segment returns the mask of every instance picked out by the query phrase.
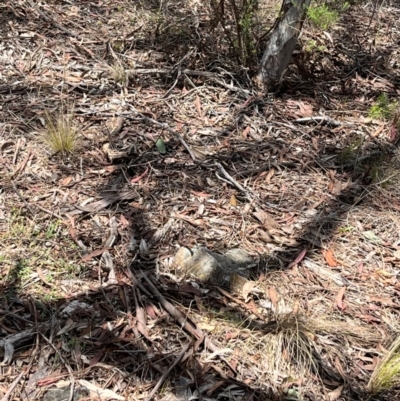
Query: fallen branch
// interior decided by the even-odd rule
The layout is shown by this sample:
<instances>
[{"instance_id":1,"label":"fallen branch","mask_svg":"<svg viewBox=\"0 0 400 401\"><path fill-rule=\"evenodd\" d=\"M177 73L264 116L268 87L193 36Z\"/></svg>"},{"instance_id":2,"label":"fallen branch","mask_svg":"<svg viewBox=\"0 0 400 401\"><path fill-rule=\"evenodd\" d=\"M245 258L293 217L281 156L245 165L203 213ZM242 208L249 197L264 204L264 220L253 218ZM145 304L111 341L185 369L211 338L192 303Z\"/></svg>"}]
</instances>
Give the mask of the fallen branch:
<instances>
[{"instance_id":1,"label":"fallen branch","mask_svg":"<svg viewBox=\"0 0 400 401\"><path fill-rule=\"evenodd\" d=\"M322 124L326 124L334 127L338 127L343 125L343 123L337 120L335 120L327 116L316 116L314 117L310 117L300 118L293 121L295 123L303 124L304 123L313 122Z\"/></svg>"},{"instance_id":2,"label":"fallen branch","mask_svg":"<svg viewBox=\"0 0 400 401\"><path fill-rule=\"evenodd\" d=\"M216 83L229 90L240 93L246 96L250 95L250 91L237 87L232 84L228 84L221 79L218 74L212 72L186 69L182 69L184 70L179 70L179 74L178 78L182 75L193 76L198 77L202 77L210 79ZM153 68L151 69L144 69L126 70L127 76L132 77L138 74L173 74L174 69L162 68Z\"/></svg>"}]
</instances>

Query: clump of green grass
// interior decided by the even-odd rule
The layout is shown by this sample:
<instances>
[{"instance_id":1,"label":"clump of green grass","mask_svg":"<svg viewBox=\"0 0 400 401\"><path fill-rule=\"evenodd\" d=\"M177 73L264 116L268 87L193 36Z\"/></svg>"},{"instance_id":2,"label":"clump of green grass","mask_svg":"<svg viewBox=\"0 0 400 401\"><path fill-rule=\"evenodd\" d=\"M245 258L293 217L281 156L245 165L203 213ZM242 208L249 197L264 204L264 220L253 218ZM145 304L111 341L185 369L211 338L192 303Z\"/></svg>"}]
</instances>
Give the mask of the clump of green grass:
<instances>
[{"instance_id":1,"label":"clump of green grass","mask_svg":"<svg viewBox=\"0 0 400 401\"><path fill-rule=\"evenodd\" d=\"M363 143L363 138L358 138L352 142L341 151L338 158L341 164L345 164L354 162L356 163L359 154Z\"/></svg>"},{"instance_id":2,"label":"clump of green grass","mask_svg":"<svg viewBox=\"0 0 400 401\"><path fill-rule=\"evenodd\" d=\"M337 22L339 18L339 13L337 10L331 9L325 4L317 5L309 7L307 11L307 16L311 23L318 28L323 30L327 30Z\"/></svg>"},{"instance_id":3,"label":"clump of green grass","mask_svg":"<svg viewBox=\"0 0 400 401\"><path fill-rule=\"evenodd\" d=\"M73 123L73 115L66 114L62 112L53 116L47 112L45 114L45 131L43 137L45 142L54 153L59 153L63 155L70 154L75 150L77 139L77 133Z\"/></svg>"},{"instance_id":4,"label":"clump of green grass","mask_svg":"<svg viewBox=\"0 0 400 401\"><path fill-rule=\"evenodd\" d=\"M398 106L398 102L394 101L390 101L386 94L381 94L378 98L376 103L369 108L369 117L375 119L385 120L389 120L395 117L396 111Z\"/></svg>"},{"instance_id":5,"label":"clump of green grass","mask_svg":"<svg viewBox=\"0 0 400 401\"><path fill-rule=\"evenodd\" d=\"M371 393L376 394L381 392L385 390L389 390L395 387L400 385L400 336L393 343L388 352L376 367L372 375L368 384L368 388Z\"/></svg>"}]
</instances>

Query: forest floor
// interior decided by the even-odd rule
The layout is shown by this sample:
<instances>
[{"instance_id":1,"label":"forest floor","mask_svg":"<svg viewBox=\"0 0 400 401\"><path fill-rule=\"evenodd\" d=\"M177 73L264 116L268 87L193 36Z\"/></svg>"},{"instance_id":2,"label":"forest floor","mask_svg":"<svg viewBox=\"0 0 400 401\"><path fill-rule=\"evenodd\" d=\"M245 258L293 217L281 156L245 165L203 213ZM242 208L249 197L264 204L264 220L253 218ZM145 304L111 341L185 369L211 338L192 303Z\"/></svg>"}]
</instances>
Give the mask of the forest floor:
<instances>
[{"instance_id":1,"label":"forest floor","mask_svg":"<svg viewBox=\"0 0 400 401\"><path fill-rule=\"evenodd\" d=\"M306 23L292 62L279 86L265 95L250 80L255 68L243 68L232 53L234 20L230 3L225 3L225 31L207 1L51 1L7 0L0 5L0 353L0 400L241 400L334 400L400 399L400 388L377 388L374 373L400 331L400 158L396 112L371 117L373 107L393 108L400 95L400 2L365 3L349 7L330 30L322 31ZM171 260L180 246L203 246L217 253L241 247L258 262L242 291L234 291L188 277L177 279ZM50 148L47 133L53 117L77 134L73 153L56 153ZM281 3L261 2L253 22L271 26ZM263 45L261 24L258 39L260 59Z\"/></svg>"}]
</instances>

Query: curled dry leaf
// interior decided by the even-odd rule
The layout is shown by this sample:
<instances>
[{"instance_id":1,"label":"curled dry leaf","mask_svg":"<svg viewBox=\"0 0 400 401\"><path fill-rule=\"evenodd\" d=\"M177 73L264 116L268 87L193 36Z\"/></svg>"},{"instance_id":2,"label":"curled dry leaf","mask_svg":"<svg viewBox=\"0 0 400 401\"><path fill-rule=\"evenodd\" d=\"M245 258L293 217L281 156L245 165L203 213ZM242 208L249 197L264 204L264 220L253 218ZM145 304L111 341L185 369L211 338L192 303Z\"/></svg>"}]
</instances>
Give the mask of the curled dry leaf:
<instances>
[{"instance_id":1,"label":"curled dry leaf","mask_svg":"<svg viewBox=\"0 0 400 401\"><path fill-rule=\"evenodd\" d=\"M303 249L293 261L289 264L288 268L290 268L296 265L301 261L303 260L306 255L307 251L306 247L305 249Z\"/></svg>"},{"instance_id":2,"label":"curled dry leaf","mask_svg":"<svg viewBox=\"0 0 400 401\"><path fill-rule=\"evenodd\" d=\"M327 394L328 396L328 400L330 401L334 401L338 399L341 395L343 390L343 386L341 386L332 391Z\"/></svg>"},{"instance_id":3,"label":"curled dry leaf","mask_svg":"<svg viewBox=\"0 0 400 401\"><path fill-rule=\"evenodd\" d=\"M339 309L343 310L345 309L345 305L343 303L343 299L346 288L347 287L342 287L339 292L337 296L336 297L336 305L337 305Z\"/></svg>"},{"instance_id":4,"label":"curled dry leaf","mask_svg":"<svg viewBox=\"0 0 400 401\"><path fill-rule=\"evenodd\" d=\"M261 223L266 228L269 230L273 229L277 229L279 226L278 222L276 222L272 216L266 212L262 210L258 210L257 212L253 213L253 216L257 218Z\"/></svg>"},{"instance_id":5,"label":"curled dry leaf","mask_svg":"<svg viewBox=\"0 0 400 401\"><path fill-rule=\"evenodd\" d=\"M327 263L330 267L336 267L338 264L335 258L332 250L330 249L323 251L323 254Z\"/></svg>"}]
</instances>

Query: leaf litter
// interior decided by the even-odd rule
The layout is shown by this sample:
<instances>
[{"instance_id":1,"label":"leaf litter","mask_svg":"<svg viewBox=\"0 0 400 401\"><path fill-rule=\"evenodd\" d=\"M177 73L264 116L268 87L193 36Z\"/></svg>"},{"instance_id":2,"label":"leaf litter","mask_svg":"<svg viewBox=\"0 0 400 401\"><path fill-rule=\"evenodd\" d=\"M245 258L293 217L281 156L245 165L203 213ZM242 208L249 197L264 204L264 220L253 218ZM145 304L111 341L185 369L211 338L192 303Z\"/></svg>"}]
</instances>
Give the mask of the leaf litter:
<instances>
[{"instance_id":1,"label":"leaf litter","mask_svg":"<svg viewBox=\"0 0 400 401\"><path fill-rule=\"evenodd\" d=\"M376 11L380 19L370 20L371 7L351 9L324 40L327 54L314 53L309 60L311 81L301 78L294 64L290 65L278 97L257 95L233 58L220 26L210 30L206 3L190 6L173 0L164 11L120 2L64 4L53 2L35 5L12 0L1 6L1 63L0 210L0 306L1 396L6 400L23 398L28 390L30 399L47 399L82 394L98 399L174 399L178 397L233 400L258 399L366 399L377 375L372 373L378 364L390 357L391 341L399 333L399 290L400 210L398 182L399 156L394 144L398 135L393 122L367 120L369 108L382 91L399 96L396 88L398 52L389 50L399 41L398 10L385 4ZM200 245L219 253L238 247L261 259L241 291L235 292L188 278L179 282L171 270L171 261L180 245L189 248ZM73 115L77 138L73 152L55 155L42 139L43 120L52 109ZM354 50L369 31L375 35L370 53ZM381 395L389 400L398 397L398 387ZM189 49L200 33L203 46ZM309 26L305 28L303 41L315 34ZM385 63L374 56L380 52L387 55ZM206 69L218 59L222 67ZM353 31L342 30L351 24Z\"/></svg>"}]
</instances>

